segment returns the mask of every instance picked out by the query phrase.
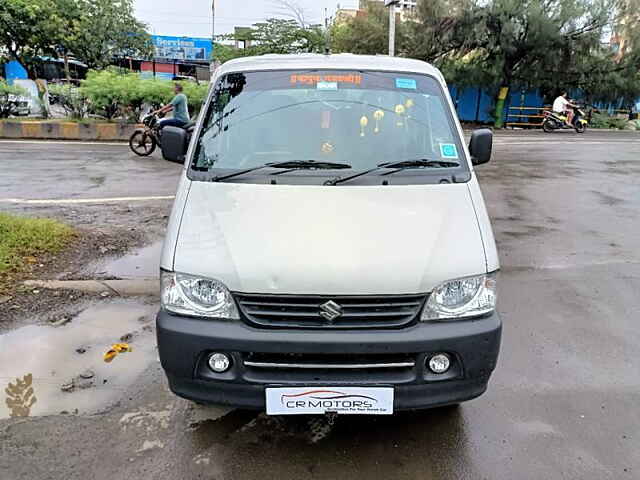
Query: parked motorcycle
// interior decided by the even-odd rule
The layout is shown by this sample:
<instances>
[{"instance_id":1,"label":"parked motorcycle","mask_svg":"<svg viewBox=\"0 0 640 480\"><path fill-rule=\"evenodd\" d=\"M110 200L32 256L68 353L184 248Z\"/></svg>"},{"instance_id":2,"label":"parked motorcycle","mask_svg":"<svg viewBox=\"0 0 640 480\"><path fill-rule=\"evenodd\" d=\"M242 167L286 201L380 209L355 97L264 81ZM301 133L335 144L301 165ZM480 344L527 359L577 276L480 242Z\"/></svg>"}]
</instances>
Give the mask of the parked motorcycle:
<instances>
[{"instance_id":1,"label":"parked motorcycle","mask_svg":"<svg viewBox=\"0 0 640 480\"><path fill-rule=\"evenodd\" d=\"M587 117L584 112L580 107L573 107L574 115L570 126L566 124L567 116L548 110L543 111L544 119L542 125L543 131L549 133L555 130L564 129L574 129L578 133L585 133L588 123Z\"/></svg>"},{"instance_id":2,"label":"parked motorcycle","mask_svg":"<svg viewBox=\"0 0 640 480\"><path fill-rule=\"evenodd\" d=\"M161 146L162 130L160 127L160 116L156 114L149 114L144 117L142 122L144 127L135 130L129 140L129 146L133 152L140 156L148 156L152 154L158 146ZM195 124L191 122L182 128L187 131L189 140Z\"/></svg>"}]
</instances>

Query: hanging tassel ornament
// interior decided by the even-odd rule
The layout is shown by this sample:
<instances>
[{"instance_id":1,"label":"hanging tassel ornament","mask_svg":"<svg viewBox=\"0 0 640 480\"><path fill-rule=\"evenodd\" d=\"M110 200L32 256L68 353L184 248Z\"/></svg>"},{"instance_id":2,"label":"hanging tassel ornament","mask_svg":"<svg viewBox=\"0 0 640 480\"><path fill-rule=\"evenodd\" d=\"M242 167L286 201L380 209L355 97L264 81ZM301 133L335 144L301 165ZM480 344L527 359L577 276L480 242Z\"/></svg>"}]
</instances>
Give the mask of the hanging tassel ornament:
<instances>
[{"instance_id":1,"label":"hanging tassel ornament","mask_svg":"<svg viewBox=\"0 0 640 480\"><path fill-rule=\"evenodd\" d=\"M405 103L404 105L407 111L407 119L411 119L411 117L410 112L409 112L414 105L414 103L413 99L409 98L405 101Z\"/></svg>"},{"instance_id":2,"label":"hanging tassel ornament","mask_svg":"<svg viewBox=\"0 0 640 480\"><path fill-rule=\"evenodd\" d=\"M374 133L379 133L380 129L379 127L379 123L384 117L384 111L380 110L376 110L373 115L376 123L375 124Z\"/></svg>"},{"instance_id":3,"label":"hanging tassel ornament","mask_svg":"<svg viewBox=\"0 0 640 480\"><path fill-rule=\"evenodd\" d=\"M395 108L395 113L399 116L398 120L396 124L399 127L405 126L404 125L402 117L404 114L406 110L404 105L400 104L397 104Z\"/></svg>"},{"instance_id":4,"label":"hanging tassel ornament","mask_svg":"<svg viewBox=\"0 0 640 480\"><path fill-rule=\"evenodd\" d=\"M365 135L364 129L367 127L368 123L368 119L366 116L362 116L360 120L360 125L361 129L360 134L361 137L364 137Z\"/></svg>"}]
</instances>

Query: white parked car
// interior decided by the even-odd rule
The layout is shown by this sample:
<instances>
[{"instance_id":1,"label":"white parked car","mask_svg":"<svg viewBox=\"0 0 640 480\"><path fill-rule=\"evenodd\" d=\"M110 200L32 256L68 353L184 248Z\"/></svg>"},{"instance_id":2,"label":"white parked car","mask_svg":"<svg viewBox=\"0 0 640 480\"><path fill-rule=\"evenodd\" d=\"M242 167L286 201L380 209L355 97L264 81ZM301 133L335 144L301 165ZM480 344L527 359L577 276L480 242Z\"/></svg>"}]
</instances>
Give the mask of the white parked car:
<instances>
[{"instance_id":1,"label":"white parked car","mask_svg":"<svg viewBox=\"0 0 640 480\"><path fill-rule=\"evenodd\" d=\"M164 246L161 263L162 304L157 318L159 354L171 388L176 394L195 401L266 410L268 414L390 414L398 410L455 404L482 395L496 365L502 326L496 310L496 276L499 266L492 230L473 166L489 161L493 134L484 128L473 133L468 149L442 74L431 65L414 59L345 55L264 56L230 61L218 69L187 152L184 131L167 127L162 135L166 157L177 160L186 159Z\"/></svg>"}]
</instances>

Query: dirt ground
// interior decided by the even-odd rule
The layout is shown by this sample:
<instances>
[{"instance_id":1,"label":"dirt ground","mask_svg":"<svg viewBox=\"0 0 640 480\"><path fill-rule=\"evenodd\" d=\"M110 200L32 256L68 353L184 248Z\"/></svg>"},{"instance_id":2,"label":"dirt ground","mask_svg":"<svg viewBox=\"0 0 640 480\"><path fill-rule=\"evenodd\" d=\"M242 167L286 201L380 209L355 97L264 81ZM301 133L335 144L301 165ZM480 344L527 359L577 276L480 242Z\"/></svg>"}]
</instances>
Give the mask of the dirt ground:
<instances>
[{"instance_id":1,"label":"dirt ground","mask_svg":"<svg viewBox=\"0 0 640 480\"><path fill-rule=\"evenodd\" d=\"M20 324L34 318L54 322L61 318L71 316L78 311L77 302L94 296L85 293L69 291L52 291L40 288L32 288L21 285L26 280L53 280L82 279L94 276L86 271L86 266L102 258L111 258L121 256L132 249L145 245L147 235L144 231L120 227L109 230L102 228L89 229L85 226L77 230L77 236L64 250L57 254L48 254L37 256L35 262L27 265L25 271L4 275L6 284L11 285L0 295L0 306L4 311L0 321L0 331Z\"/></svg>"}]
</instances>

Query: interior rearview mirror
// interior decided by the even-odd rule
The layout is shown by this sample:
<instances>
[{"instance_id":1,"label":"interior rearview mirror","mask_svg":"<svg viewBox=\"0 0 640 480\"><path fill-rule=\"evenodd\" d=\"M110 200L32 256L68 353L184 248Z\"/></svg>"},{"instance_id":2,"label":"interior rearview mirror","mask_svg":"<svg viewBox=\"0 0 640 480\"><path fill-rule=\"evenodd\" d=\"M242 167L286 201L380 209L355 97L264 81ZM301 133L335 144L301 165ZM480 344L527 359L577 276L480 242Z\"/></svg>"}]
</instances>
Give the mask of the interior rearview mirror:
<instances>
[{"instance_id":1,"label":"interior rearview mirror","mask_svg":"<svg viewBox=\"0 0 640 480\"><path fill-rule=\"evenodd\" d=\"M166 160L178 163L184 163L185 157L188 147L188 133L182 128L167 126L162 129L161 140L161 146L163 157Z\"/></svg>"},{"instance_id":2,"label":"interior rearview mirror","mask_svg":"<svg viewBox=\"0 0 640 480\"><path fill-rule=\"evenodd\" d=\"M471 137L469 144L469 151L471 155L472 165L478 165L486 163L490 161L492 150L492 137L493 135L491 130L487 128L482 128L473 131Z\"/></svg>"}]
</instances>

